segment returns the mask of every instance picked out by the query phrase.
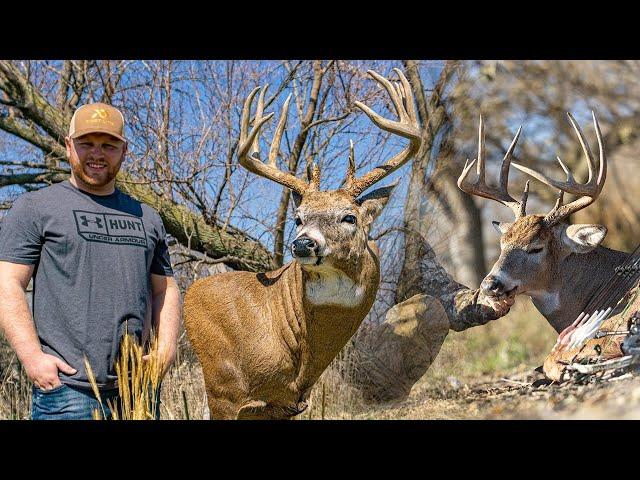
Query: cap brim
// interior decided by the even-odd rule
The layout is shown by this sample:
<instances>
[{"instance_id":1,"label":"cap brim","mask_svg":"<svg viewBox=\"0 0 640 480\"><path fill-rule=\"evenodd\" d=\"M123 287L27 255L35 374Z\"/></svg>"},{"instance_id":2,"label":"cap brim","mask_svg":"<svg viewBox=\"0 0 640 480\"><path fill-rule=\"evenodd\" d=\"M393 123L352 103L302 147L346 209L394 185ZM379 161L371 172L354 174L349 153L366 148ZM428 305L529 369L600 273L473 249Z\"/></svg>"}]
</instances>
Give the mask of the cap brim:
<instances>
[{"instance_id":1,"label":"cap brim","mask_svg":"<svg viewBox=\"0 0 640 480\"><path fill-rule=\"evenodd\" d=\"M103 129L96 128L92 128L87 130L77 131L72 135L70 135L70 138L75 139L88 134L93 133L102 133L110 135L122 141L127 142L127 139L111 131Z\"/></svg>"}]
</instances>

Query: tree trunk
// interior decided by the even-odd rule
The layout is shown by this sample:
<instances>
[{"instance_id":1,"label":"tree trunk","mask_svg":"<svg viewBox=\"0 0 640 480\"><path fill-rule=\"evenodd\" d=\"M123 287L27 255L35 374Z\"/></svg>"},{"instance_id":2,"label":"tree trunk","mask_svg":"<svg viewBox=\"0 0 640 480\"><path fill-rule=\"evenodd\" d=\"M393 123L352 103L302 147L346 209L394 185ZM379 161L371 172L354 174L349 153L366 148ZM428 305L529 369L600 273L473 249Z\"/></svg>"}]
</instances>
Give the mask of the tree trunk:
<instances>
[{"instance_id":1,"label":"tree trunk","mask_svg":"<svg viewBox=\"0 0 640 480\"><path fill-rule=\"evenodd\" d=\"M415 61L405 61L408 76L418 107L418 113L422 127L423 143L421 150L413 161L403 220L404 238L404 257L397 285L396 304L406 300L419 292L420 275L419 271L421 244L426 241L424 231L429 222L432 209L424 207L426 201L444 207L436 210L447 215L446 221L451 228L451 236L457 240L449 243L451 251L451 268L457 278L466 285L479 285L485 274L485 259L479 210L471 198L459 190L456 184L457 174L448 166L454 154L451 138L453 126L445 108L444 99L445 90L456 67L456 62L447 62L429 99L424 96L424 91ZM435 161L433 173L427 181L429 164ZM466 245L462 250L457 245Z\"/></svg>"},{"instance_id":2,"label":"tree trunk","mask_svg":"<svg viewBox=\"0 0 640 480\"><path fill-rule=\"evenodd\" d=\"M452 274L456 280L465 285L475 288L479 287L486 273L486 267L480 209L476 206L473 197L461 191L456 184L457 176L449 169L445 169L435 182L434 194L446 203L449 212L448 227L450 233L448 265Z\"/></svg>"},{"instance_id":3,"label":"tree trunk","mask_svg":"<svg viewBox=\"0 0 640 480\"><path fill-rule=\"evenodd\" d=\"M420 275L419 268L421 247L424 240L422 233L422 226L425 220L422 207L427 186L427 170L433 157L434 150L438 152L442 143L446 141L451 129L450 122L441 99L443 91L454 67L452 62L447 62L442 72L431 98L427 100L424 94L424 88L419 74L417 62L409 60L404 62L410 84L416 100L419 120L422 127L422 147L412 162L412 168L407 197L405 203L403 223L404 237L404 257L398 280L396 294L396 303L399 303L419 293Z\"/></svg>"}]
</instances>

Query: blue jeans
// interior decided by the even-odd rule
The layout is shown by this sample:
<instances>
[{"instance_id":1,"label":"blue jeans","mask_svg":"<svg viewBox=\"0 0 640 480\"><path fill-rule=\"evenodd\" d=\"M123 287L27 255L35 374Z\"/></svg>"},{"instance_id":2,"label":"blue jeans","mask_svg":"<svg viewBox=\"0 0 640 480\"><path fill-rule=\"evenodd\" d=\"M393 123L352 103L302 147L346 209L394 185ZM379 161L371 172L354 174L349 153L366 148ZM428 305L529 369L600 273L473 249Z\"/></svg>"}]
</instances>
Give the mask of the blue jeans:
<instances>
[{"instance_id":1,"label":"blue jeans","mask_svg":"<svg viewBox=\"0 0 640 480\"><path fill-rule=\"evenodd\" d=\"M107 401L116 404L119 400L117 389L100 392L102 403L101 407L92 390L69 386L63 384L48 391L45 391L33 386L31 416L32 420L93 420L93 410L98 410L102 419L103 413L102 407L107 419L111 418L111 413ZM157 398L156 419L159 419L159 388Z\"/></svg>"},{"instance_id":2,"label":"blue jeans","mask_svg":"<svg viewBox=\"0 0 640 480\"><path fill-rule=\"evenodd\" d=\"M93 420L93 410L98 409L102 417L102 409L92 390L83 389L62 384L50 390L45 391L33 386L31 417L34 420ZM118 389L100 392L106 417L110 418L111 412L107 404L107 400L114 402L118 400Z\"/></svg>"}]
</instances>

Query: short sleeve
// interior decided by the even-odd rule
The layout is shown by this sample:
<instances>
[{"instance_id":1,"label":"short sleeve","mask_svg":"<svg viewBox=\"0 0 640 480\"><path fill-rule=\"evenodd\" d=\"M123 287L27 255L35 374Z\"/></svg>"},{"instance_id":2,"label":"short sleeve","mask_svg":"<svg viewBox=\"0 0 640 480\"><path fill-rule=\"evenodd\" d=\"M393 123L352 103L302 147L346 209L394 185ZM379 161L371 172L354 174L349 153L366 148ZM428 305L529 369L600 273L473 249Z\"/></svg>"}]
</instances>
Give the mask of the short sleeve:
<instances>
[{"instance_id":1,"label":"short sleeve","mask_svg":"<svg viewBox=\"0 0 640 480\"><path fill-rule=\"evenodd\" d=\"M154 274L166 276L173 276L173 270L172 270L166 237L166 232L163 224L158 215L159 231L158 240L155 249L150 271Z\"/></svg>"},{"instance_id":2,"label":"short sleeve","mask_svg":"<svg viewBox=\"0 0 640 480\"><path fill-rule=\"evenodd\" d=\"M23 264L37 264L39 260L42 246L42 235L40 217L34 208L28 193L16 199L0 224L0 261Z\"/></svg>"}]
</instances>

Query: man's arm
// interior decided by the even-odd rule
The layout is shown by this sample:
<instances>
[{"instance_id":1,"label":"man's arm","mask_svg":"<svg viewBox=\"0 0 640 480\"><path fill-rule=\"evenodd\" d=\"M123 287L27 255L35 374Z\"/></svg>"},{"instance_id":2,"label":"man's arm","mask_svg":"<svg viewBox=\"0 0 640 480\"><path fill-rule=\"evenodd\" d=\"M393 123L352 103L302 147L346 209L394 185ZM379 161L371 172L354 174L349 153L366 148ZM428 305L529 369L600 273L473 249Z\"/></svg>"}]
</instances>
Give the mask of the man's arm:
<instances>
[{"instance_id":1,"label":"man's arm","mask_svg":"<svg viewBox=\"0 0 640 480\"><path fill-rule=\"evenodd\" d=\"M455 292L451 306L454 308L454 314L450 318L450 327L455 331L462 331L475 326L483 325L506 315L515 302L515 296L507 297L500 300L495 300L483 294L481 289L471 290L461 285L462 288Z\"/></svg>"},{"instance_id":2,"label":"man's arm","mask_svg":"<svg viewBox=\"0 0 640 480\"><path fill-rule=\"evenodd\" d=\"M23 365L29 378L40 389L51 389L61 384L58 375L59 370L71 375L76 373L76 370L57 357L42 352L41 346L37 335L31 313L24 292L33 274L34 266L30 265L0 261L0 324L0 328Z\"/></svg>"},{"instance_id":3,"label":"man's arm","mask_svg":"<svg viewBox=\"0 0 640 480\"><path fill-rule=\"evenodd\" d=\"M152 318L157 337L159 355L164 361L163 375L166 373L175 359L177 348L177 344L182 315L181 314L181 302L180 291L174 278L170 276L151 274L152 296Z\"/></svg>"},{"instance_id":4,"label":"man's arm","mask_svg":"<svg viewBox=\"0 0 640 480\"><path fill-rule=\"evenodd\" d=\"M481 293L480 289L472 290L454 280L439 262L430 244L425 239L420 246L419 281L411 293L420 293L429 295L439 300L444 308L449 320L450 328L455 331L462 331L474 326L482 325L506 315L515 301L515 297L506 298L497 302Z\"/></svg>"}]
</instances>

